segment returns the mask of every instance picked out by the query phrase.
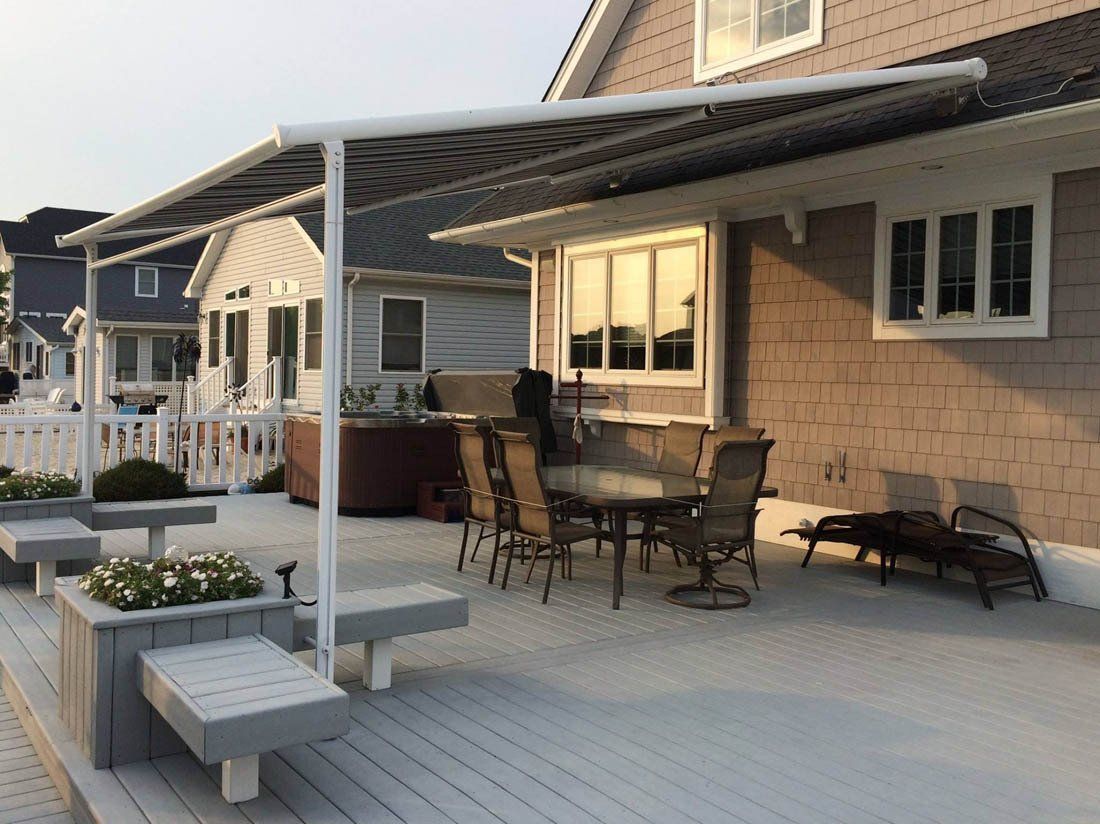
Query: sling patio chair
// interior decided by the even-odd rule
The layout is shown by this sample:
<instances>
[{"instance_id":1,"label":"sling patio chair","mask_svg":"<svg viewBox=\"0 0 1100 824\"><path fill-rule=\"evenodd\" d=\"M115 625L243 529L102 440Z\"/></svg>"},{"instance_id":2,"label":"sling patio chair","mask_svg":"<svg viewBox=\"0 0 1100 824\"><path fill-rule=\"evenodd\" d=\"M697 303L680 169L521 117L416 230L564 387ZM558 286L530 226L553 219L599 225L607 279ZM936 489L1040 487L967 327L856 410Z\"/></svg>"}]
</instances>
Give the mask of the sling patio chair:
<instances>
[{"instance_id":1,"label":"sling patio chair","mask_svg":"<svg viewBox=\"0 0 1100 824\"><path fill-rule=\"evenodd\" d=\"M713 449L717 450L721 444L732 441L747 441L764 439L765 427L759 427L725 424L719 427L714 436Z\"/></svg>"},{"instance_id":2,"label":"sling patio chair","mask_svg":"<svg viewBox=\"0 0 1100 824\"><path fill-rule=\"evenodd\" d=\"M759 495L766 473L768 453L775 440L728 441L719 447L715 454L707 497L699 507L699 514L676 526L656 532L656 540L689 557L700 574L695 582L674 586L666 592L665 599L671 603L689 607L714 610L740 608L748 605L751 599L747 591L739 586L719 581L715 574L718 567L732 560L747 566L757 591L759 587L755 550L755 525ZM709 600L690 597L691 593L709 594ZM732 600L722 600L722 593L735 596Z\"/></svg>"},{"instance_id":3,"label":"sling patio chair","mask_svg":"<svg viewBox=\"0 0 1100 824\"><path fill-rule=\"evenodd\" d=\"M691 477L696 474L702 455L702 441L708 429L708 424L696 424L672 420L666 425L661 454L656 468L657 472ZM627 540L637 538L641 540L639 560L639 569L648 572L650 568L650 553L656 549L652 536L660 517L688 516L691 512L691 506L671 504L667 507L646 512L641 515L643 526L641 533L628 535Z\"/></svg>"},{"instance_id":4,"label":"sling patio chair","mask_svg":"<svg viewBox=\"0 0 1100 824\"><path fill-rule=\"evenodd\" d=\"M477 526L479 531L470 558L473 563L482 541L489 537L494 539L494 554L489 580L492 584L502 533L510 528L509 512L503 508L494 488L491 470L493 463L492 446L489 427L472 424L451 423L450 427L455 434L455 454L463 487L462 494L464 528L457 570L461 572L464 565L471 526Z\"/></svg>"},{"instance_id":5,"label":"sling patio chair","mask_svg":"<svg viewBox=\"0 0 1100 824\"><path fill-rule=\"evenodd\" d=\"M502 589L506 588L515 546L520 541L527 541L532 547L531 561L525 581L529 583L539 558L545 558L548 564L542 599L543 604L547 603L556 561L560 560L562 579L572 579L572 545L583 540L609 537L602 529L568 520L568 501L554 501L545 486L538 457L538 447L527 434L495 431L493 436L497 460L506 481L506 502L511 512L510 523L511 540L507 544L507 555L501 585ZM494 555L494 567L499 550Z\"/></svg>"},{"instance_id":6,"label":"sling patio chair","mask_svg":"<svg viewBox=\"0 0 1100 824\"><path fill-rule=\"evenodd\" d=\"M937 577L942 578L944 567L958 566L972 573L983 607L993 610L991 591L1029 585L1037 602L1049 595L1028 540L1017 525L993 513L963 504L955 508L948 524L935 512L894 510L881 513L862 513L824 517L815 526L786 530L782 534L793 534L810 543L801 566L806 567L819 542L843 543L858 547L856 559L861 561L871 549L879 553L880 583L885 587L888 573L895 574L897 556L903 555L936 564ZM1000 545L998 535L961 529L961 518L967 512L1005 527L1020 543L1020 552Z\"/></svg>"}]
</instances>

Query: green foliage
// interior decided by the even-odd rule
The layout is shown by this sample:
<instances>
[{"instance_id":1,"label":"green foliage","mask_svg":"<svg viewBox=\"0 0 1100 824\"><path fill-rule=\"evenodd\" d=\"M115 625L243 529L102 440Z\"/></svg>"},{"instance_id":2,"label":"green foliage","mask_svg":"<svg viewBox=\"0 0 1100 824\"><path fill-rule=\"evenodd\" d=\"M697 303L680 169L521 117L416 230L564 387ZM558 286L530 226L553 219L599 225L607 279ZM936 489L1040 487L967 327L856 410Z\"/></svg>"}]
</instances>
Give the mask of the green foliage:
<instances>
[{"instance_id":1,"label":"green foliage","mask_svg":"<svg viewBox=\"0 0 1100 824\"><path fill-rule=\"evenodd\" d=\"M0 501L34 500L71 497L78 495L81 487L73 478L55 473L40 473L18 474L5 467L7 474L0 477Z\"/></svg>"},{"instance_id":2,"label":"green foliage","mask_svg":"<svg viewBox=\"0 0 1100 824\"><path fill-rule=\"evenodd\" d=\"M141 458L134 458L121 462L116 466L96 476L93 485L93 494L96 500L101 502L158 500L185 497L189 490L183 474L173 471L163 464Z\"/></svg>"},{"instance_id":3,"label":"green foliage","mask_svg":"<svg viewBox=\"0 0 1100 824\"><path fill-rule=\"evenodd\" d=\"M9 308L8 294L11 284L13 271L0 269L0 316L4 321L8 320L7 316Z\"/></svg>"},{"instance_id":4,"label":"green foliage","mask_svg":"<svg viewBox=\"0 0 1100 824\"><path fill-rule=\"evenodd\" d=\"M426 409L426 400L423 393L423 389L421 384L414 384L412 396L414 410L418 411L422 411Z\"/></svg>"},{"instance_id":5,"label":"green foliage","mask_svg":"<svg viewBox=\"0 0 1100 824\"><path fill-rule=\"evenodd\" d=\"M252 479L248 482L256 493L266 493L281 492L285 491L285 464L280 464L267 472L259 478Z\"/></svg>"},{"instance_id":6,"label":"green foliage","mask_svg":"<svg viewBox=\"0 0 1100 824\"><path fill-rule=\"evenodd\" d=\"M340 400L342 411L367 411L377 408L376 396L381 387L381 383L374 383L356 388L351 385L344 385L341 390Z\"/></svg>"},{"instance_id":7,"label":"green foliage","mask_svg":"<svg viewBox=\"0 0 1100 824\"><path fill-rule=\"evenodd\" d=\"M263 590L263 578L251 570L247 561L239 560L233 552L194 555L185 561L162 557L148 563L140 560L112 558L109 563L99 565L80 578L79 586L92 597L124 611L253 597Z\"/></svg>"},{"instance_id":8,"label":"green foliage","mask_svg":"<svg viewBox=\"0 0 1100 824\"><path fill-rule=\"evenodd\" d=\"M394 397L393 410L399 412L408 411L411 400L410 395L404 383L397 383L395 387L395 393Z\"/></svg>"}]
</instances>

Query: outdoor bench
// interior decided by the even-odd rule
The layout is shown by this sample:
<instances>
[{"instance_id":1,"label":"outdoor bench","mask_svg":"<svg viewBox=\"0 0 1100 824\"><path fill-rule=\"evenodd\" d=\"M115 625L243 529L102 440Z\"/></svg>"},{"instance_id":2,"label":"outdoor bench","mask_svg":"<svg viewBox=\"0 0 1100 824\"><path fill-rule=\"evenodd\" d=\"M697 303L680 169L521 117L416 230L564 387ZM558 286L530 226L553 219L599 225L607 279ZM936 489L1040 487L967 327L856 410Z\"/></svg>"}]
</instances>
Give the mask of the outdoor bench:
<instances>
[{"instance_id":1,"label":"outdoor bench","mask_svg":"<svg viewBox=\"0 0 1100 824\"><path fill-rule=\"evenodd\" d=\"M100 538L73 516L64 516L0 522L0 548L14 563L34 563L36 571L35 590L38 595L45 596L53 593L57 562L67 560L99 559Z\"/></svg>"},{"instance_id":2,"label":"outdoor bench","mask_svg":"<svg viewBox=\"0 0 1100 824\"><path fill-rule=\"evenodd\" d=\"M215 523L217 518L216 504L187 499L97 503L92 505L92 530L99 531L144 528L148 528L148 546L150 559L162 556L166 548L165 527L170 526Z\"/></svg>"},{"instance_id":3,"label":"outdoor bench","mask_svg":"<svg viewBox=\"0 0 1100 824\"><path fill-rule=\"evenodd\" d=\"M335 597L335 645L364 642L363 685L370 690L388 689L391 684L392 656L392 638L469 625L469 601L464 597L425 583L406 585L338 592ZM300 605L294 611L294 650L298 651L315 648L317 607Z\"/></svg>"},{"instance_id":4,"label":"outdoor bench","mask_svg":"<svg viewBox=\"0 0 1100 824\"><path fill-rule=\"evenodd\" d=\"M138 652L136 674L141 693L205 765L221 763L221 793L228 802L239 803L259 796L259 754L283 747L342 736L350 730L349 695L260 634Z\"/></svg>"}]
</instances>

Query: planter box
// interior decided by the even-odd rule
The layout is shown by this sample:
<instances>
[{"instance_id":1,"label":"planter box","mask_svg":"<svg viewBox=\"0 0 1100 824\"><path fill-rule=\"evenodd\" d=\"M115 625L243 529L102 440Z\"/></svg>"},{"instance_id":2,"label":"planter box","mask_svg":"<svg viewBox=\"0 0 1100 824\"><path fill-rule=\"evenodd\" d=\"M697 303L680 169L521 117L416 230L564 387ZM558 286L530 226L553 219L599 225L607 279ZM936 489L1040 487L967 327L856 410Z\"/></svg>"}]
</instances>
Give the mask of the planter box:
<instances>
[{"instance_id":1,"label":"planter box","mask_svg":"<svg viewBox=\"0 0 1100 824\"><path fill-rule=\"evenodd\" d=\"M70 516L91 528L92 498L85 496L77 497L27 501L0 502L0 522L7 521ZM10 560L5 553L0 552L0 583L26 582L34 584L35 578L35 563L16 563ZM60 576L81 574L96 564L93 560L77 560L75 561L57 561L56 574Z\"/></svg>"},{"instance_id":2,"label":"planter box","mask_svg":"<svg viewBox=\"0 0 1100 824\"><path fill-rule=\"evenodd\" d=\"M77 584L76 578L58 580L55 594L61 618L59 715L97 769L184 752L188 748L140 693L134 668L138 651L260 633L290 652L293 635L293 611L298 599L284 599L272 589L252 598L125 612L89 597Z\"/></svg>"}]
</instances>

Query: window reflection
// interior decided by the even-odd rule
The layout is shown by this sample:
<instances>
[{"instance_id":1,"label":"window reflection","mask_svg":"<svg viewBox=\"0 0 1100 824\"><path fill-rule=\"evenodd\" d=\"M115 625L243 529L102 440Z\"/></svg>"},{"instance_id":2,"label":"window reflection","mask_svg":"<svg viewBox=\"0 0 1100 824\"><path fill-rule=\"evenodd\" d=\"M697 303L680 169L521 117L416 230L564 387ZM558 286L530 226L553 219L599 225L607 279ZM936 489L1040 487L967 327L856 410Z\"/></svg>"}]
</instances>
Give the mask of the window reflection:
<instances>
[{"instance_id":1,"label":"window reflection","mask_svg":"<svg viewBox=\"0 0 1100 824\"><path fill-rule=\"evenodd\" d=\"M571 336L570 363L572 368L603 368L603 334L606 286L605 277L605 257L575 258L571 265L572 270L571 279L572 288L570 304L571 310L570 324Z\"/></svg>"},{"instance_id":2,"label":"window reflection","mask_svg":"<svg viewBox=\"0 0 1100 824\"><path fill-rule=\"evenodd\" d=\"M691 370L693 366L695 326L697 247L693 245L658 249L655 253L654 304L654 370Z\"/></svg>"},{"instance_id":3,"label":"window reflection","mask_svg":"<svg viewBox=\"0 0 1100 824\"><path fill-rule=\"evenodd\" d=\"M648 250L642 250L611 255L610 369L644 370L646 366L648 295Z\"/></svg>"}]
</instances>

